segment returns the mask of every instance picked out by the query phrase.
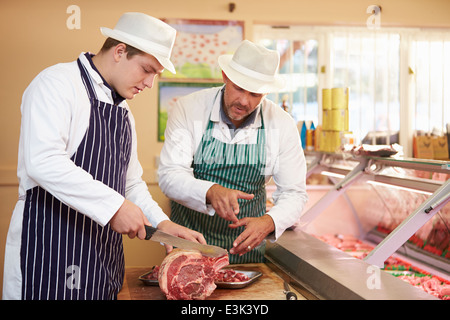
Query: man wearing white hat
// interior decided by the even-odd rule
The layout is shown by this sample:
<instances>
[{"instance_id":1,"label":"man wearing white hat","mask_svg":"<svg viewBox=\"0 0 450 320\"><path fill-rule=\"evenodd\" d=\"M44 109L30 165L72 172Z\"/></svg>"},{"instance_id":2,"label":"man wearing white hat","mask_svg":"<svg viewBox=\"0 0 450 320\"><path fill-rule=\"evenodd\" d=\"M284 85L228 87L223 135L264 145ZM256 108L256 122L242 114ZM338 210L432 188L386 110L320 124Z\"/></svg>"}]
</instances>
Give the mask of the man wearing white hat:
<instances>
[{"instance_id":1,"label":"man wearing white hat","mask_svg":"<svg viewBox=\"0 0 450 320\"><path fill-rule=\"evenodd\" d=\"M165 142L160 156L159 183L162 190L172 201L171 220L198 231L203 234L208 243L226 248L231 254L229 263L263 262L265 243L264 238L275 240L289 227L297 221L307 199L305 188L305 178L306 166L297 128L292 118L277 105L265 98L266 94L283 89L283 82L278 75L279 56L277 52L244 40L233 55L219 56L219 64L222 69L224 86L199 91L179 99L170 112L165 133ZM266 194L265 185L272 176L278 189L273 196L275 204L266 214Z\"/></svg>"},{"instance_id":2,"label":"man wearing white hat","mask_svg":"<svg viewBox=\"0 0 450 320\"><path fill-rule=\"evenodd\" d=\"M58 64L43 71L34 79L24 93L21 109L22 115L18 168L19 186L19 198L12 216L6 244L3 299L115 299L122 285L124 274L124 260L122 244L122 234L143 239L145 235L144 224L156 226L166 232L205 244L203 235L171 222L152 198L142 177L142 170L137 157L136 133L133 118L126 101L147 87L151 88L155 77L166 68L175 73L173 65L169 60L176 33L173 28L159 20L141 13L126 13L120 19L114 29L102 28L102 33L108 37L98 55L83 52L75 62Z\"/></svg>"}]
</instances>

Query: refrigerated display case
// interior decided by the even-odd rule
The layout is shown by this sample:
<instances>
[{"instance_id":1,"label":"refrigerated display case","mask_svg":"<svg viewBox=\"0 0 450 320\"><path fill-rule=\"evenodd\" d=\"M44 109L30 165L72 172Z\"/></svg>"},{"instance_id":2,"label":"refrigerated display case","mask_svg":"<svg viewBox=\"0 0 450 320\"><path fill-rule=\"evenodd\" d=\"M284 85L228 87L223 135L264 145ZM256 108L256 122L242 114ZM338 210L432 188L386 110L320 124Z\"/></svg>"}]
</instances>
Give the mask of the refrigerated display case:
<instances>
[{"instance_id":1,"label":"refrigerated display case","mask_svg":"<svg viewBox=\"0 0 450 320\"><path fill-rule=\"evenodd\" d=\"M325 242L330 252L320 251L326 256L335 256L334 248L359 261L360 270L356 272L355 261L345 259L338 263L332 259L321 257L328 264L348 265L350 274L337 282L334 276L326 275L327 280L321 287L335 286L340 288L334 296L323 295L322 289L312 289L317 297L338 298L352 296L367 299L407 299L407 294L401 289L398 296L392 294L398 286L408 283L424 292L426 297L414 290L410 293L418 299L435 297L441 299L450 299L450 162L443 161L397 158L393 157L360 156L344 153L338 154L314 152L306 153L308 165L308 181L322 181L317 185L307 184L310 201L299 222L276 243L269 245L267 256L269 260L279 265L306 287L314 286L305 277L314 278L311 274L299 276L296 267L307 263L291 252L306 252L316 245L316 241ZM383 271L382 275L391 282L384 292L369 290L366 283L360 282L359 291L348 295L348 286L352 287L360 281L350 276L360 273L359 278L368 278L365 268L373 266ZM316 176L327 177L327 184L323 185L323 179ZM323 274L314 268L307 268ZM314 281L318 286L321 281ZM340 286L347 281L348 285ZM444 288L441 292L435 292Z\"/></svg>"}]
</instances>

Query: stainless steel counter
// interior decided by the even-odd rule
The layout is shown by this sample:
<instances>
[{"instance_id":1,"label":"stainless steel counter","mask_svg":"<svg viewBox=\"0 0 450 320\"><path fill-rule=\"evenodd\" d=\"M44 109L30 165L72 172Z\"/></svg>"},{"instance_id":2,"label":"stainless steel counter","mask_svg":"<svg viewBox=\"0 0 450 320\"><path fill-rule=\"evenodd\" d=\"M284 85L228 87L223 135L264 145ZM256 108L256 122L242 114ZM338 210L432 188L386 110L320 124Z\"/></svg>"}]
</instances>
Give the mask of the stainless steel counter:
<instances>
[{"instance_id":1,"label":"stainless steel counter","mask_svg":"<svg viewBox=\"0 0 450 320\"><path fill-rule=\"evenodd\" d=\"M438 299L382 270L333 247L314 237L302 231L287 231L274 243L267 243L266 257L269 262L289 276L296 285L296 290L311 298L339 300L353 299L380 300L433 300Z\"/></svg>"}]
</instances>

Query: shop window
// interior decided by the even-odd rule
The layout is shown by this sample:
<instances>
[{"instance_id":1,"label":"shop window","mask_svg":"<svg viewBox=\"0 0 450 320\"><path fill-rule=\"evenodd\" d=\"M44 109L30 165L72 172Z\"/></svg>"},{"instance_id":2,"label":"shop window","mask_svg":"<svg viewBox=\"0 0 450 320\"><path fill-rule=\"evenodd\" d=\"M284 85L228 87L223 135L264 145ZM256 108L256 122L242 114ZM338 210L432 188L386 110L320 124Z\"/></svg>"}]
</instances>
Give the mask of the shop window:
<instances>
[{"instance_id":1,"label":"shop window","mask_svg":"<svg viewBox=\"0 0 450 320\"><path fill-rule=\"evenodd\" d=\"M410 72L413 77L412 85L414 94L412 104L414 107L415 120L414 118L414 129L421 132L441 134L445 132L446 125L450 123L450 34L438 32L430 33L425 31L414 36L410 46L411 53L410 64Z\"/></svg>"},{"instance_id":2,"label":"shop window","mask_svg":"<svg viewBox=\"0 0 450 320\"><path fill-rule=\"evenodd\" d=\"M296 121L313 121L316 126L321 123L321 92L322 88L343 87L350 87L349 106L349 124L350 129L360 141L371 132L386 132L386 136L391 137L393 133L398 133L400 125L399 71L400 38L398 33L376 32L361 28L289 27L281 27L255 26L254 34L257 42L265 46L279 51L281 59L280 73L287 79L288 85L285 92L270 95L269 98L280 104L286 99L289 107L289 111Z\"/></svg>"},{"instance_id":3,"label":"shop window","mask_svg":"<svg viewBox=\"0 0 450 320\"><path fill-rule=\"evenodd\" d=\"M400 124L399 74L400 68L400 34L362 31L335 32L331 36L331 47L329 52L331 64L331 78L332 87L349 87L349 127L358 139L364 139L366 143L375 144L377 135L369 134L371 132L377 132L384 136L387 144L399 141L389 141L399 132Z\"/></svg>"},{"instance_id":4,"label":"shop window","mask_svg":"<svg viewBox=\"0 0 450 320\"><path fill-rule=\"evenodd\" d=\"M349 129L354 133L358 143L380 143L375 137L383 136L381 143L391 143L397 142L403 145L405 156L412 156L412 138L416 131L444 134L450 124L450 33L446 30L430 30L407 28L382 28L377 31L362 27L277 26L255 25L253 34L256 42L279 51L282 58L280 72L289 82L285 92L268 95L271 99L280 105L285 104L296 121L313 121L316 126L321 123L321 92L323 88L349 87Z\"/></svg>"},{"instance_id":5,"label":"shop window","mask_svg":"<svg viewBox=\"0 0 450 320\"><path fill-rule=\"evenodd\" d=\"M286 82L286 87L282 92L272 93L268 94L269 99L277 103L290 113L296 121L310 120L317 124L319 112L317 99L318 95L318 41L314 39L305 39L300 40L278 39L261 39L260 43L266 47L280 52L280 65L279 72Z\"/></svg>"}]
</instances>

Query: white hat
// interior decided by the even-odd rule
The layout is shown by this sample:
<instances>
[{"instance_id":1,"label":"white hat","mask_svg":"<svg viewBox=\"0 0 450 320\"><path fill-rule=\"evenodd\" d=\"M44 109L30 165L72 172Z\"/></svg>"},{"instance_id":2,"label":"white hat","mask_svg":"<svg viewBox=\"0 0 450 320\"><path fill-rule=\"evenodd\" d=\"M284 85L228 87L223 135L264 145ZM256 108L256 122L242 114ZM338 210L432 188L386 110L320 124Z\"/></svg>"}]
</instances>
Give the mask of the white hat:
<instances>
[{"instance_id":1,"label":"white hat","mask_svg":"<svg viewBox=\"0 0 450 320\"><path fill-rule=\"evenodd\" d=\"M240 87L250 92L257 93L267 93L279 91L284 88L284 80L277 74L280 58L278 51L268 49L260 45L244 40L239 46L233 55L223 55L219 56L218 61L219 65L230 80Z\"/></svg>"},{"instance_id":2,"label":"white hat","mask_svg":"<svg viewBox=\"0 0 450 320\"><path fill-rule=\"evenodd\" d=\"M132 12L122 14L114 29L102 27L100 29L103 35L117 40L134 47L155 57L161 64L165 68L175 74L175 68L170 59L171 52L173 47L176 35L176 30L172 27L160 20L142 13Z\"/></svg>"}]
</instances>

